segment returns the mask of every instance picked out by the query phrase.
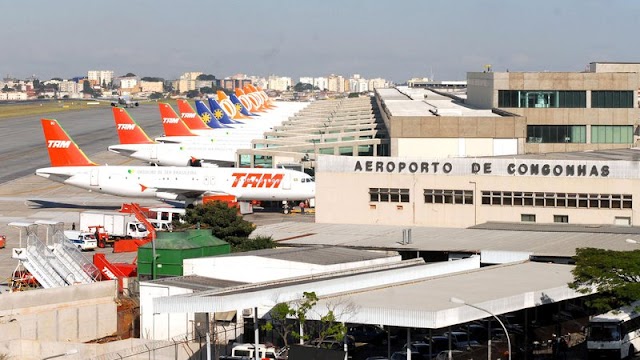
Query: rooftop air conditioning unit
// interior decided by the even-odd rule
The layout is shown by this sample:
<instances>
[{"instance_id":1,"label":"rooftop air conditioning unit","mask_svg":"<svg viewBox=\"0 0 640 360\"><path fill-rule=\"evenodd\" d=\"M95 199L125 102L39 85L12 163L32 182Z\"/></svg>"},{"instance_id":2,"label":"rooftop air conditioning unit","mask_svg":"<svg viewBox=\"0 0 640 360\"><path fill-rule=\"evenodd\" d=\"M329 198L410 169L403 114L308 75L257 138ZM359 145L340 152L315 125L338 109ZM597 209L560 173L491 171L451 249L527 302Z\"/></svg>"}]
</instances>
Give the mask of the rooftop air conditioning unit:
<instances>
[{"instance_id":1,"label":"rooftop air conditioning unit","mask_svg":"<svg viewBox=\"0 0 640 360\"><path fill-rule=\"evenodd\" d=\"M243 309L242 312L242 316L245 317L252 317L253 315L253 309L251 308L247 308L249 309Z\"/></svg>"}]
</instances>

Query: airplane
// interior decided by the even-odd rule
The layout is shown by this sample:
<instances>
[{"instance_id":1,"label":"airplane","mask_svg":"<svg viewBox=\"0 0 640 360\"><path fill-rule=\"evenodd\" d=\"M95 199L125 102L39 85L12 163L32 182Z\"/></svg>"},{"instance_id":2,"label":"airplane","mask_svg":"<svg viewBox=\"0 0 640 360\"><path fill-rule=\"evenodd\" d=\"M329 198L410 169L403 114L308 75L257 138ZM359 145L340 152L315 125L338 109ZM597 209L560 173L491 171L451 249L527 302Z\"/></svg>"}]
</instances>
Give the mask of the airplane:
<instances>
[{"instance_id":1,"label":"airplane","mask_svg":"<svg viewBox=\"0 0 640 360\"><path fill-rule=\"evenodd\" d=\"M180 143L162 143L151 140L141 127L132 119L125 109L119 108L113 108L113 113L120 144L108 146L108 150L118 154L161 166L199 166L203 167L218 166L235 166L236 151L243 146L238 143L225 142L205 143L184 142ZM246 144L244 148L250 148Z\"/></svg>"},{"instance_id":2,"label":"airplane","mask_svg":"<svg viewBox=\"0 0 640 360\"><path fill-rule=\"evenodd\" d=\"M312 177L300 171L276 168L221 168L187 167L133 166L100 166L90 160L67 134L55 119L41 119L46 144L52 167L36 169L36 175L61 183L96 192L118 196L149 198L184 201L187 207L213 200L220 195L232 195L239 201L297 201L315 198L315 184Z\"/></svg>"},{"instance_id":3,"label":"airplane","mask_svg":"<svg viewBox=\"0 0 640 360\"><path fill-rule=\"evenodd\" d=\"M116 107L120 105L126 108L133 107L137 107L139 106L139 102L132 99L131 95L121 95L120 97L119 95L117 102L112 100L111 105L112 107Z\"/></svg>"}]
</instances>

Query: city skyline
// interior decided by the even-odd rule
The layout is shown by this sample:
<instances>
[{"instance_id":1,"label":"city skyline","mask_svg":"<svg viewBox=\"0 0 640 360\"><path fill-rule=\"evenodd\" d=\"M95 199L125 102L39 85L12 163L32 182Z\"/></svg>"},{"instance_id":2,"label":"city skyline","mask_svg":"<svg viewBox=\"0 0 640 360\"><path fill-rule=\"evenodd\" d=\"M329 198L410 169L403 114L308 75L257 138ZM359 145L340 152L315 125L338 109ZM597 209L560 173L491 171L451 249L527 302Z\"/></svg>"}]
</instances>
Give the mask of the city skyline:
<instances>
[{"instance_id":1,"label":"city skyline","mask_svg":"<svg viewBox=\"0 0 640 360\"><path fill-rule=\"evenodd\" d=\"M366 78L380 77L396 82L403 82L414 77L432 77L436 80L464 80L468 71L482 71L489 63L495 71L582 71L590 61L638 61L638 53L632 46L636 37L632 29L640 3L618 0L605 2L593 0L540 1L532 3L500 1L408 1L400 3L355 1L344 3L333 0L317 3L286 1L267 3L249 0L243 2L207 3L188 1L177 4L170 1L89 3L72 0L61 3L40 2L9 2L4 8L3 59L0 63L0 75L25 78L34 74L41 79L80 76L91 70L103 69L114 70L116 77L131 72L139 76L156 76L171 80L188 71L201 71L221 78L239 73L266 77L271 74L290 77L296 81L302 76L327 76L333 73L348 77L357 72Z\"/></svg>"}]
</instances>

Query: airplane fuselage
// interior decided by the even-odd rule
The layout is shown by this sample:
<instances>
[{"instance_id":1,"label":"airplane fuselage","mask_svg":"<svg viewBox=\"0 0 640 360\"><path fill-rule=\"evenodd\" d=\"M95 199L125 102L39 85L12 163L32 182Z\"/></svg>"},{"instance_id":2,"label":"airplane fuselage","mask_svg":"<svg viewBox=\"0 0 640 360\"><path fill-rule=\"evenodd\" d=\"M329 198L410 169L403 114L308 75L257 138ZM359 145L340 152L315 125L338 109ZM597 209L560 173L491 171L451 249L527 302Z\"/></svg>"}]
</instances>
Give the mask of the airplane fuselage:
<instances>
[{"instance_id":1,"label":"airplane fuselage","mask_svg":"<svg viewBox=\"0 0 640 360\"><path fill-rule=\"evenodd\" d=\"M35 174L55 181L96 192L119 196L193 201L209 195L233 195L240 201L256 200L265 201L288 201L315 198L315 184L312 177L302 172L284 169L167 167L149 166L63 166L38 169Z\"/></svg>"}]
</instances>

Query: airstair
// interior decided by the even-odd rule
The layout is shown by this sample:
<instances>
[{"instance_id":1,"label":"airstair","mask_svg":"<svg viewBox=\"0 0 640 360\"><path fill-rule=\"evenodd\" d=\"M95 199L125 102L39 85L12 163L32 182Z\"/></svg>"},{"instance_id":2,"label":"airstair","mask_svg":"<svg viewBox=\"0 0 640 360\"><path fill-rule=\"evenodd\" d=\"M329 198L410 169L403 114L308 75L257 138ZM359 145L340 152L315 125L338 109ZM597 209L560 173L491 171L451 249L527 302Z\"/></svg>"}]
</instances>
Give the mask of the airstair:
<instances>
[{"instance_id":1,"label":"airstair","mask_svg":"<svg viewBox=\"0 0 640 360\"><path fill-rule=\"evenodd\" d=\"M9 225L21 228L20 237L20 247L12 249L12 257L19 260L19 266L21 265L30 273L35 277L42 287L46 288L50 288L66 286L67 284L63 277L49 264L49 257L47 253L51 253L47 246L38 239L37 234L37 229L38 225L30 223L10 223ZM26 247L22 247L22 232L24 231L26 235Z\"/></svg>"},{"instance_id":2,"label":"airstair","mask_svg":"<svg viewBox=\"0 0 640 360\"><path fill-rule=\"evenodd\" d=\"M12 223L8 225L20 228L20 248L13 248L12 257L19 260L18 268L22 266L33 275L40 285L45 288L59 287L77 284L85 284L95 282L100 275L97 268L88 260L80 252L64 235L62 223L42 221L37 221L37 224L29 223ZM49 242L49 231L53 234L52 245L46 244L40 240L37 234L38 224L47 225L47 234L46 241ZM26 234L26 247L22 247L23 230Z\"/></svg>"},{"instance_id":3,"label":"airstair","mask_svg":"<svg viewBox=\"0 0 640 360\"><path fill-rule=\"evenodd\" d=\"M94 264L82 254L80 249L73 245L70 241L64 234L64 224L61 222L42 221L38 220L36 224L47 225L47 244L56 258L51 262L56 264L56 261L67 269L72 271L71 276L65 279L72 282L67 284L71 285L81 283L87 284L95 282L100 277L100 272ZM50 242L49 234L52 234Z\"/></svg>"}]
</instances>

